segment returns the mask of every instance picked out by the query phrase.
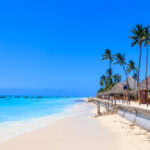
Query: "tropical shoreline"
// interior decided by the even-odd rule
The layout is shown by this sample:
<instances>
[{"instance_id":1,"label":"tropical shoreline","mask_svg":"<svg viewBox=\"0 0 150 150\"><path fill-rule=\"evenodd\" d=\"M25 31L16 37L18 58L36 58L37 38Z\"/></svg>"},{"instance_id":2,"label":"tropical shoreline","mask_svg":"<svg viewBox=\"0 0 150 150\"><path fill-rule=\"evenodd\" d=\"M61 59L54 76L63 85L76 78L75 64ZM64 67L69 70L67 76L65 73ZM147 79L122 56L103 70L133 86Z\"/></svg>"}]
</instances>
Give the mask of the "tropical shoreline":
<instances>
[{"instance_id":1,"label":"tropical shoreline","mask_svg":"<svg viewBox=\"0 0 150 150\"><path fill-rule=\"evenodd\" d=\"M20 150L30 149L35 150L39 150L43 149L46 150L50 149L57 150L77 150L75 149L82 150L90 150L94 148L94 150L102 149L107 150L118 150L122 149L125 150L128 145L128 150L144 150L149 150L150 142L148 141L149 133L138 127L133 125L128 121L121 117L117 115L112 115L95 118L96 111L96 105L90 103L85 103L81 105L83 109L77 109L81 112L73 116L68 117L57 121L47 126L28 133L23 134L8 140L0 144L0 149L7 150L11 149Z\"/></svg>"},{"instance_id":2,"label":"tropical shoreline","mask_svg":"<svg viewBox=\"0 0 150 150\"><path fill-rule=\"evenodd\" d=\"M17 121L14 121L0 122L0 143L4 143L3 142L15 137L23 134L29 132L31 132L40 128L43 128L47 126L65 118L71 117L78 114L82 111L82 103L75 103L77 104L73 104L73 105L66 108L61 112L52 114L50 115L39 117L37 118L25 119ZM81 99L84 100L85 102L85 99Z\"/></svg>"}]
</instances>

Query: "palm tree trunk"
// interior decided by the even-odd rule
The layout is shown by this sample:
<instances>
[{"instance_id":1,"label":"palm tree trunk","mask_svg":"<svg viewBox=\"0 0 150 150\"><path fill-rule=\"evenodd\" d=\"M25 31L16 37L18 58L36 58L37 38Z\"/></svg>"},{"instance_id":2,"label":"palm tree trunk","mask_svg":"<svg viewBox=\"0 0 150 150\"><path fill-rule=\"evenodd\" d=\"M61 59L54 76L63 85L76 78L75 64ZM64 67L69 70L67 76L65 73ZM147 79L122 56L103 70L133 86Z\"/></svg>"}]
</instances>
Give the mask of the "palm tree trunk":
<instances>
[{"instance_id":1,"label":"palm tree trunk","mask_svg":"<svg viewBox=\"0 0 150 150\"><path fill-rule=\"evenodd\" d=\"M134 91L136 87L136 78L134 78ZM135 74L135 70L133 70L134 75Z\"/></svg>"},{"instance_id":2,"label":"palm tree trunk","mask_svg":"<svg viewBox=\"0 0 150 150\"><path fill-rule=\"evenodd\" d=\"M109 88L111 88L112 82L109 82ZM112 72L112 70L111 67L112 63L110 59L110 68ZM111 78L112 80L112 73L111 71L110 80Z\"/></svg>"},{"instance_id":3,"label":"palm tree trunk","mask_svg":"<svg viewBox=\"0 0 150 150\"><path fill-rule=\"evenodd\" d=\"M136 87L136 79L134 79L134 91Z\"/></svg>"},{"instance_id":4,"label":"palm tree trunk","mask_svg":"<svg viewBox=\"0 0 150 150\"><path fill-rule=\"evenodd\" d=\"M129 93L129 87L128 76L125 68L123 64L123 69L125 73L127 84L127 95L129 104L130 104Z\"/></svg>"},{"instance_id":5,"label":"palm tree trunk","mask_svg":"<svg viewBox=\"0 0 150 150\"><path fill-rule=\"evenodd\" d=\"M111 59L110 61L110 70L111 68Z\"/></svg>"},{"instance_id":6,"label":"palm tree trunk","mask_svg":"<svg viewBox=\"0 0 150 150\"><path fill-rule=\"evenodd\" d=\"M112 63L110 59L110 67L111 71L112 71L111 67L112 69ZM111 72L111 76L110 77L112 76L112 72Z\"/></svg>"},{"instance_id":7,"label":"palm tree trunk","mask_svg":"<svg viewBox=\"0 0 150 150\"><path fill-rule=\"evenodd\" d=\"M139 60L138 73L138 81L137 82L139 95L139 105L141 103L141 99L140 88L139 80L140 74L140 69L141 63L142 49L142 45L140 43L140 53Z\"/></svg>"},{"instance_id":8,"label":"palm tree trunk","mask_svg":"<svg viewBox=\"0 0 150 150\"><path fill-rule=\"evenodd\" d=\"M146 76L145 74L146 82L146 97L147 107L148 105L148 80L147 76L148 68L148 43L147 45L147 49L146 62Z\"/></svg>"}]
</instances>

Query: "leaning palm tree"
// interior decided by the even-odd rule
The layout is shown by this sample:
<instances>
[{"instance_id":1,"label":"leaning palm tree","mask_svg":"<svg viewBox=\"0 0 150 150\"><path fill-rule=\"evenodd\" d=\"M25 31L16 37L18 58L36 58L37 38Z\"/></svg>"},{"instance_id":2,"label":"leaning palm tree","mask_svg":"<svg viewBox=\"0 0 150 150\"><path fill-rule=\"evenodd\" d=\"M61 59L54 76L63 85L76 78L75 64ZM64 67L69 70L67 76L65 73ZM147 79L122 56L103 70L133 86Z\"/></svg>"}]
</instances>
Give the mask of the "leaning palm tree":
<instances>
[{"instance_id":1,"label":"leaning palm tree","mask_svg":"<svg viewBox=\"0 0 150 150\"><path fill-rule=\"evenodd\" d=\"M118 53L114 55L114 57L115 63L113 64L119 64L123 69L125 73L127 84L127 89L128 101L129 99L129 87L130 89L128 79L128 75L126 67L126 59L124 54Z\"/></svg>"},{"instance_id":2,"label":"leaning palm tree","mask_svg":"<svg viewBox=\"0 0 150 150\"><path fill-rule=\"evenodd\" d=\"M147 48L146 59L146 71L145 75L146 83L146 101L148 106L148 92L147 94L148 88L148 80L147 76L148 68L148 52L150 41L150 37L149 26L148 26L144 28L144 39L145 37L144 43L145 41L144 46L148 47Z\"/></svg>"},{"instance_id":3,"label":"leaning palm tree","mask_svg":"<svg viewBox=\"0 0 150 150\"><path fill-rule=\"evenodd\" d=\"M138 68L138 82L139 84L140 70L141 61L142 49L142 45L144 41L145 37L144 39L144 30L143 26L138 24L138 26L137 24L135 28L132 28L134 29L130 31L133 33L133 36L129 36L129 38L131 38L133 42L132 42L131 46L134 47L132 46L138 45L140 48L139 65Z\"/></svg>"},{"instance_id":4,"label":"leaning palm tree","mask_svg":"<svg viewBox=\"0 0 150 150\"><path fill-rule=\"evenodd\" d=\"M102 57L102 60L109 60L109 68L112 69L111 67L113 60L112 53L111 55L111 50L107 49L106 48L105 52Z\"/></svg>"},{"instance_id":5,"label":"leaning palm tree","mask_svg":"<svg viewBox=\"0 0 150 150\"><path fill-rule=\"evenodd\" d=\"M133 35L128 37L131 39L133 40L131 41L133 41L131 45L132 47L136 45L138 45L140 48L139 62L138 69L138 77L137 84L139 88L139 98L140 96L140 88L139 84L140 74L141 58L142 52L142 46L144 39L144 30L143 26L138 24L139 25L135 25L137 26L131 30L131 31Z\"/></svg>"}]
</instances>

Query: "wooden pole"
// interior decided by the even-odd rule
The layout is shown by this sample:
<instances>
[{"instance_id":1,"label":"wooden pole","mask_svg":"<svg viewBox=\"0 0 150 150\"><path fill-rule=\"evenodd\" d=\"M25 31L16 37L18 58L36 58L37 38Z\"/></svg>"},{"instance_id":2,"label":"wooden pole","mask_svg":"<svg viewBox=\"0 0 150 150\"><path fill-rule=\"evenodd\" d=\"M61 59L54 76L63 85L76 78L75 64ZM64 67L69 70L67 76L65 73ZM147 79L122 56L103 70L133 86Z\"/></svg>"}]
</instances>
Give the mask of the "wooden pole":
<instances>
[{"instance_id":1,"label":"wooden pole","mask_svg":"<svg viewBox=\"0 0 150 150\"><path fill-rule=\"evenodd\" d=\"M141 103L141 94L140 87L140 83L139 85L139 106Z\"/></svg>"},{"instance_id":2,"label":"wooden pole","mask_svg":"<svg viewBox=\"0 0 150 150\"><path fill-rule=\"evenodd\" d=\"M101 104L97 103L97 116L100 116L100 105Z\"/></svg>"}]
</instances>

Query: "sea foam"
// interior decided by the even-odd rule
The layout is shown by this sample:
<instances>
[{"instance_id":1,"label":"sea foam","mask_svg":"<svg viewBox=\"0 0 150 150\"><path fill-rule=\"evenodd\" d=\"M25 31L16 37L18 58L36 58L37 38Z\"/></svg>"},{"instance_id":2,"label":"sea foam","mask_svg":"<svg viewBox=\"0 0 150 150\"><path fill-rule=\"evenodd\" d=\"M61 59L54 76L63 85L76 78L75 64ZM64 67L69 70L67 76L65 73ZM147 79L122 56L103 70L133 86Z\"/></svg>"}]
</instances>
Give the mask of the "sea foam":
<instances>
[{"instance_id":1,"label":"sea foam","mask_svg":"<svg viewBox=\"0 0 150 150\"><path fill-rule=\"evenodd\" d=\"M0 125L0 143L14 137L27 132L30 132L37 129L50 125L50 124L60 120L64 118L71 117L82 113L84 108L84 103L77 103L79 104L74 104L74 105L67 108L63 111L59 113L53 114L47 116L36 118L28 119L17 121L13 121L1 122Z\"/></svg>"}]
</instances>

